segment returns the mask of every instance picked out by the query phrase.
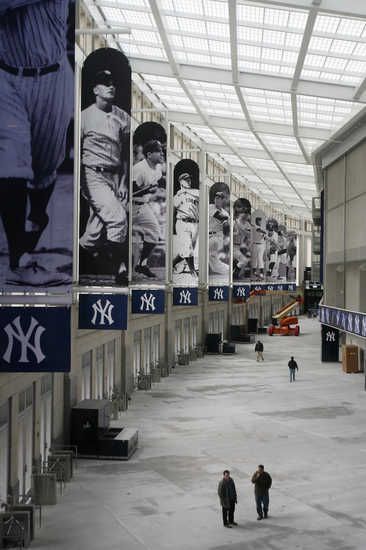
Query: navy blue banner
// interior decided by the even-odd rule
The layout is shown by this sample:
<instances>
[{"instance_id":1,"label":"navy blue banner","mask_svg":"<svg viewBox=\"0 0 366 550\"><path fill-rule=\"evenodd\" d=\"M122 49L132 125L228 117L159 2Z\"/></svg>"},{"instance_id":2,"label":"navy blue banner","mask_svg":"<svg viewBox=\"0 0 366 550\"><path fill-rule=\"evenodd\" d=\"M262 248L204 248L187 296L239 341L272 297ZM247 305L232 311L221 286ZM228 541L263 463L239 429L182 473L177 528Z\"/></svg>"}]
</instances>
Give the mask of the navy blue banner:
<instances>
[{"instance_id":1,"label":"navy blue banner","mask_svg":"<svg viewBox=\"0 0 366 550\"><path fill-rule=\"evenodd\" d=\"M232 294L233 298L246 300L250 295L250 285L234 285L232 290Z\"/></svg>"},{"instance_id":2,"label":"navy blue banner","mask_svg":"<svg viewBox=\"0 0 366 550\"><path fill-rule=\"evenodd\" d=\"M198 306L198 288L194 287L173 287L173 305L178 306Z\"/></svg>"},{"instance_id":3,"label":"navy blue banner","mask_svg":"<svg viewBox=\"0 0 366 550\"><path fill-rule=\"evenodd\" d=\"M209 301L219 301L223 302L228 301L229 297L229 287L227 286L209 286Z\"/></svg>"},{"instance_id":4,"label":"navy blue banner","mask_svg":"<svg viewBox=\"0 0 366 550\"><path fill-rule=\"evenodd\" d=\"M62 307L29 307L25 308L11 307L0 307L0 372L69 372L71 360L70 351L70 308Z\"/></svg>"},{"instance_id":5,"label":"navy blue banner","mask_svg":"<svg viewBox=\"0 0 366 550\"><path fill-rule=\"evenodd\" d=\"M320 306L319 313L319 321L323 324L337 328L343 331L351 333L362 337L366 337L366 314L348 311L326 306Z\"/></svg>"},{"instance_id":6,"label":"navy blue banner","mask_svg":"<svg viewBox=\"0 0 366 550\"><path fill-rule=\"evenodd\" d=\"M127 310L128 299L127 295L105 294L81 294L79 297L79 329L120 330L126 330L127 326L128 308Z\"/></svg>"},{"instance_id":7,"label":"navy blue banner","mask_svg":"<svg viewBox=\"0 0 366 550\"><path fill-rule=\"evenodd\" d=\"M164 313L165 309L165 290L154 290L146 289L144 290L132 290L132 313L141 314L160 314Z\"/></svg>"}]
</instances>

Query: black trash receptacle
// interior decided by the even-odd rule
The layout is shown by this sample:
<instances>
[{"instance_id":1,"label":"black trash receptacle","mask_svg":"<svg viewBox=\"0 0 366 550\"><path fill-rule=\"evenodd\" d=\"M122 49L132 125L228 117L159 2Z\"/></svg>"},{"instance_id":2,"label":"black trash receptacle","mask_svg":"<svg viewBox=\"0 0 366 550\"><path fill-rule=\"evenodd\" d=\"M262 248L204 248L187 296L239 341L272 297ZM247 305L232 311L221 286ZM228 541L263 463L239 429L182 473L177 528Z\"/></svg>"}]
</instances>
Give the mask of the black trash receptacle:
<instances>
[{"instance_id":1,"label":"black trash receptacle","mask_svg":"<svg viewBox=\"0 0 366 550\"><path fill-rule=\"evenodd\" d=\"M256 318L248 318L248 333L257 333L258 323L258 319Z\"/></svg>"}]
</instances>

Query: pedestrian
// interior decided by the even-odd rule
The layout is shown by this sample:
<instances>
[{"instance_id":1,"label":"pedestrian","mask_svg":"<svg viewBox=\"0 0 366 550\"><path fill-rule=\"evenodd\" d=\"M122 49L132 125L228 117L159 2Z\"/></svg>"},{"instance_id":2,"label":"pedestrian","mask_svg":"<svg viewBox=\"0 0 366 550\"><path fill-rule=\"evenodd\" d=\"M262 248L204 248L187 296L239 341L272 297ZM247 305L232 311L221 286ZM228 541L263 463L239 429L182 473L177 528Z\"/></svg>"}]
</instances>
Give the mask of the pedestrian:
<instances>
[{"instance_id":1,"label":"pedestrian","mask_svg":"<svg viewBox=\"0 0 366 550\"><path fill-rule=\"evenodd\" d=\"M259 339L256 343L255 347L255 351L257 355L257 362L259 362L260 358L263 362L264 361L263 354L264 348L263 344Z\"/></svg>"},{"instance_id":2,"label":"pedestrian","mask_svg":"<svg viewBox=\"0 0 366 550\"><path fill-rule=\"evenodd\" d=\"M218 495L220 499L220 503L222 507L222 514L224 527L231 528L234 524L234 526L238 525L234 520L235 505L237 502L237 495L234 480L230 476L230 470L224 470L223 475L223 479L219 482L218 487Z\"/></svg>"},{"instance_id":3,"label":"pedestrian","mask_svg":"<svg viewBox=\"0 0 366 550\"><path fill-rule=\"evenodd\" d=\"M268 517L269 499L269 490L272 484L272 479L269 473L264 470L264 466L260 464L257 469L254 473L251 480L254 485L255 499L256 503L256 507L258 515L257 520L261 520Z\"/></svg>"},{"instance_id":4,"label":"pedestrian","mask_svg":"<svg viewBox=\"0 0 366 550\"><path fill-rule=\"evenodd\" d=\"M290 376L290 382L295 381L295 371L298 370L298 366L296 361L295 361L293 356L291 356L291 358L288 364Z\"/></svg>"}]
</instances>

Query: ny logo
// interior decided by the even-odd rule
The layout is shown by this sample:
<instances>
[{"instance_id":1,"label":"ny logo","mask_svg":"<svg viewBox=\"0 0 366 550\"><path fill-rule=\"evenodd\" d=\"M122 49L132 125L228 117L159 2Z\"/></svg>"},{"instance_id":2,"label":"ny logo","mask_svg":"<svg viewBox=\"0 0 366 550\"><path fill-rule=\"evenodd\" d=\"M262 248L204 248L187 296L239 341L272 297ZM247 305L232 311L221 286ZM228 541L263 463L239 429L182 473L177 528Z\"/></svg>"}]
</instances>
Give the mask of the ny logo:
<instances>
[{"instance_id":1,"label":"ny logo","mask_svg":"<svg viewBox=\"0 0 366 550\"><path fill-rule=\"evenodd\" d=\"M353 316L354 315L350 314L348 316L348 330L351 331L353 330Z\"/></svg>"},{"instance_id":2,"label":"ny logo","mask_svg":"<svg viewBox=\"0 0 366 550\"><path fill-rule=\"evenodd\" d=\"M335 332L333 331L328 331L326 334L326 341L329 342L335 342Z\"/></svg>"},{"instance_id":3,"label":"ny logo","mask_svg":"<svg viewBox=\"0 0 366 550\"><path fill-rule=\"evenodd\" d=\"M8 345L3 357L4 360L9 363L11 362L14 344L16 339L19 342L20 348L19 358L17 362L22 363L29 363L28 354L28 350L33 353L38 363L39 363L45 358L40 345L40 340L41 336L45 330L45 328L39 324L37 320L32 317L27 331L24 333L20 323L20 316L17 316L12 322L7 324L4 329L8 337ZM32 337L33 339L33 343L31 343Z\"/></svg>"},{"instance_id":4,"label":"ny logo","mask_svg":"<svg viewBox=\"0 0 366 550\"><path fill-rule=\"evenodd\" d=\"M224 298L224 293L222 288L215 288L214 291L214 300L223 300Z\"/></svg>"},{"instance_id":5,"label":"ny logo","mask_svg":"<svg viewBox=\"0 0 366 550\"><path fill-rule=\"evenodd\" d=\"M191 293L188 289L186 290L181 290L180 292L179 303L182 304L191 304Z\"/></svg>"},{"instance_id":6,"label":"ny logo","mask_svg":"<svg viewBox=\"0 0 366 550\"><path fill-rule=\"evenodd\" d=\"M155 311L156 307L155 306L155 302L156 298L151 292L148 296L146 292L140 297L141 302L140 307L140 311Z\"/></svg>"},{"instance_id":7,"label":"ny logo","mask_svg":"<svg viewBox=\"0 0 366 550\"><path fill-rule=\"evenodd\" d=\"M357 315L356 314L354 321L354 333L355 331L358 335L360 332L360 317Z\"/></svg>"},{"instance_id":8,"label":"ny logo","mask_svg":"<svg viewBox=\"0 0 366 550\"><path fill-rule=\"evenodd\" d=\"M104 306L102 304L102 300L98 299L92 306L94 313L91 322L95 326L97 319L99 313L100 316L99 325L105 325L107 321L111 326L114 322L112 315L112 311L115 306L107 299Z\"/></svg>"},{"instance_id":9,"label":"ny logo","mask_svg":"<svg viewBox=\"0 0 366 550\"><path fill-rule=\"evenodd\" d=\"M272 291L274 290L274 287L272 285L268 285L267 290Z\"/></svg>"},{"instance_id":10,"label":"ny logo","mask_svg":"<svg viewBox=\"0 0 366 550\"><path fill-rule=\"evenodd\" d=\"M278 291L282 291L283 289L283 285L278 285L278 289L277 287Z\"/></svg>"},{"instance_id":11,"label":"ny logo","mask_svg":"<svg viewBox=\"0 0 366 550\"><path fill-rule=\"evenodd\" d=\"M237 297L245 297L246 294L245 289L244 287L237 287L236 293Z\"/></svg>"},{"instance_id":12,"label":"ny logo","mask_svg":"<svg viewBox=\"0 0 366 550\"><path fill-rule=\"evenodd\" d=\"M362 333L365 337L366 335L366 316L363 316L362 319Z\"/></svg>"}]
</instances>

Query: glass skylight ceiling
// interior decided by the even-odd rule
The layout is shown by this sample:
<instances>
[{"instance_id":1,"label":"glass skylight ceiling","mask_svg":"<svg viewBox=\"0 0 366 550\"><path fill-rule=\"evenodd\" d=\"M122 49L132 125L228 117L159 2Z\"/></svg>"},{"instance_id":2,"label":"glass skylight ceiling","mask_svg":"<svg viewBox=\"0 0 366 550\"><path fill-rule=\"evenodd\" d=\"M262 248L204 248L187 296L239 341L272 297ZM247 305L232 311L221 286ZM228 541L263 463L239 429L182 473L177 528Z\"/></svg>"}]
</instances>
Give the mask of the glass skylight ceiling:
<instances>
[{"instance_id":1,"label":"glass skylight ceiling","mask_svg":"<svg viewBox=\"0 0 366 550\"><path fill-rule=\"evenodd\" d=\"M311 196L316 193L310 157L312 151L330 137L331 133L364 106L366 99L366 2L348 3L343 0L332 0L325 11L310 0L276 0L258 2L242 0L85 0L98 26L129 27L131 34L110 35L109 42L112 47L120 47L131 60L132 69L139 74L157 107L167 109L169 120L188 127L193 137L197 135L219 162L226 164L254 190L278 207L280 197L291 212L310 217ZM310 9L316 11L315 19L309 18ZM358 12L352 16L352 6L357 6ZM294 192L293 184L303 200ZM137 85L142 81L136 76Z\"/></svg>"}]
</instances>

